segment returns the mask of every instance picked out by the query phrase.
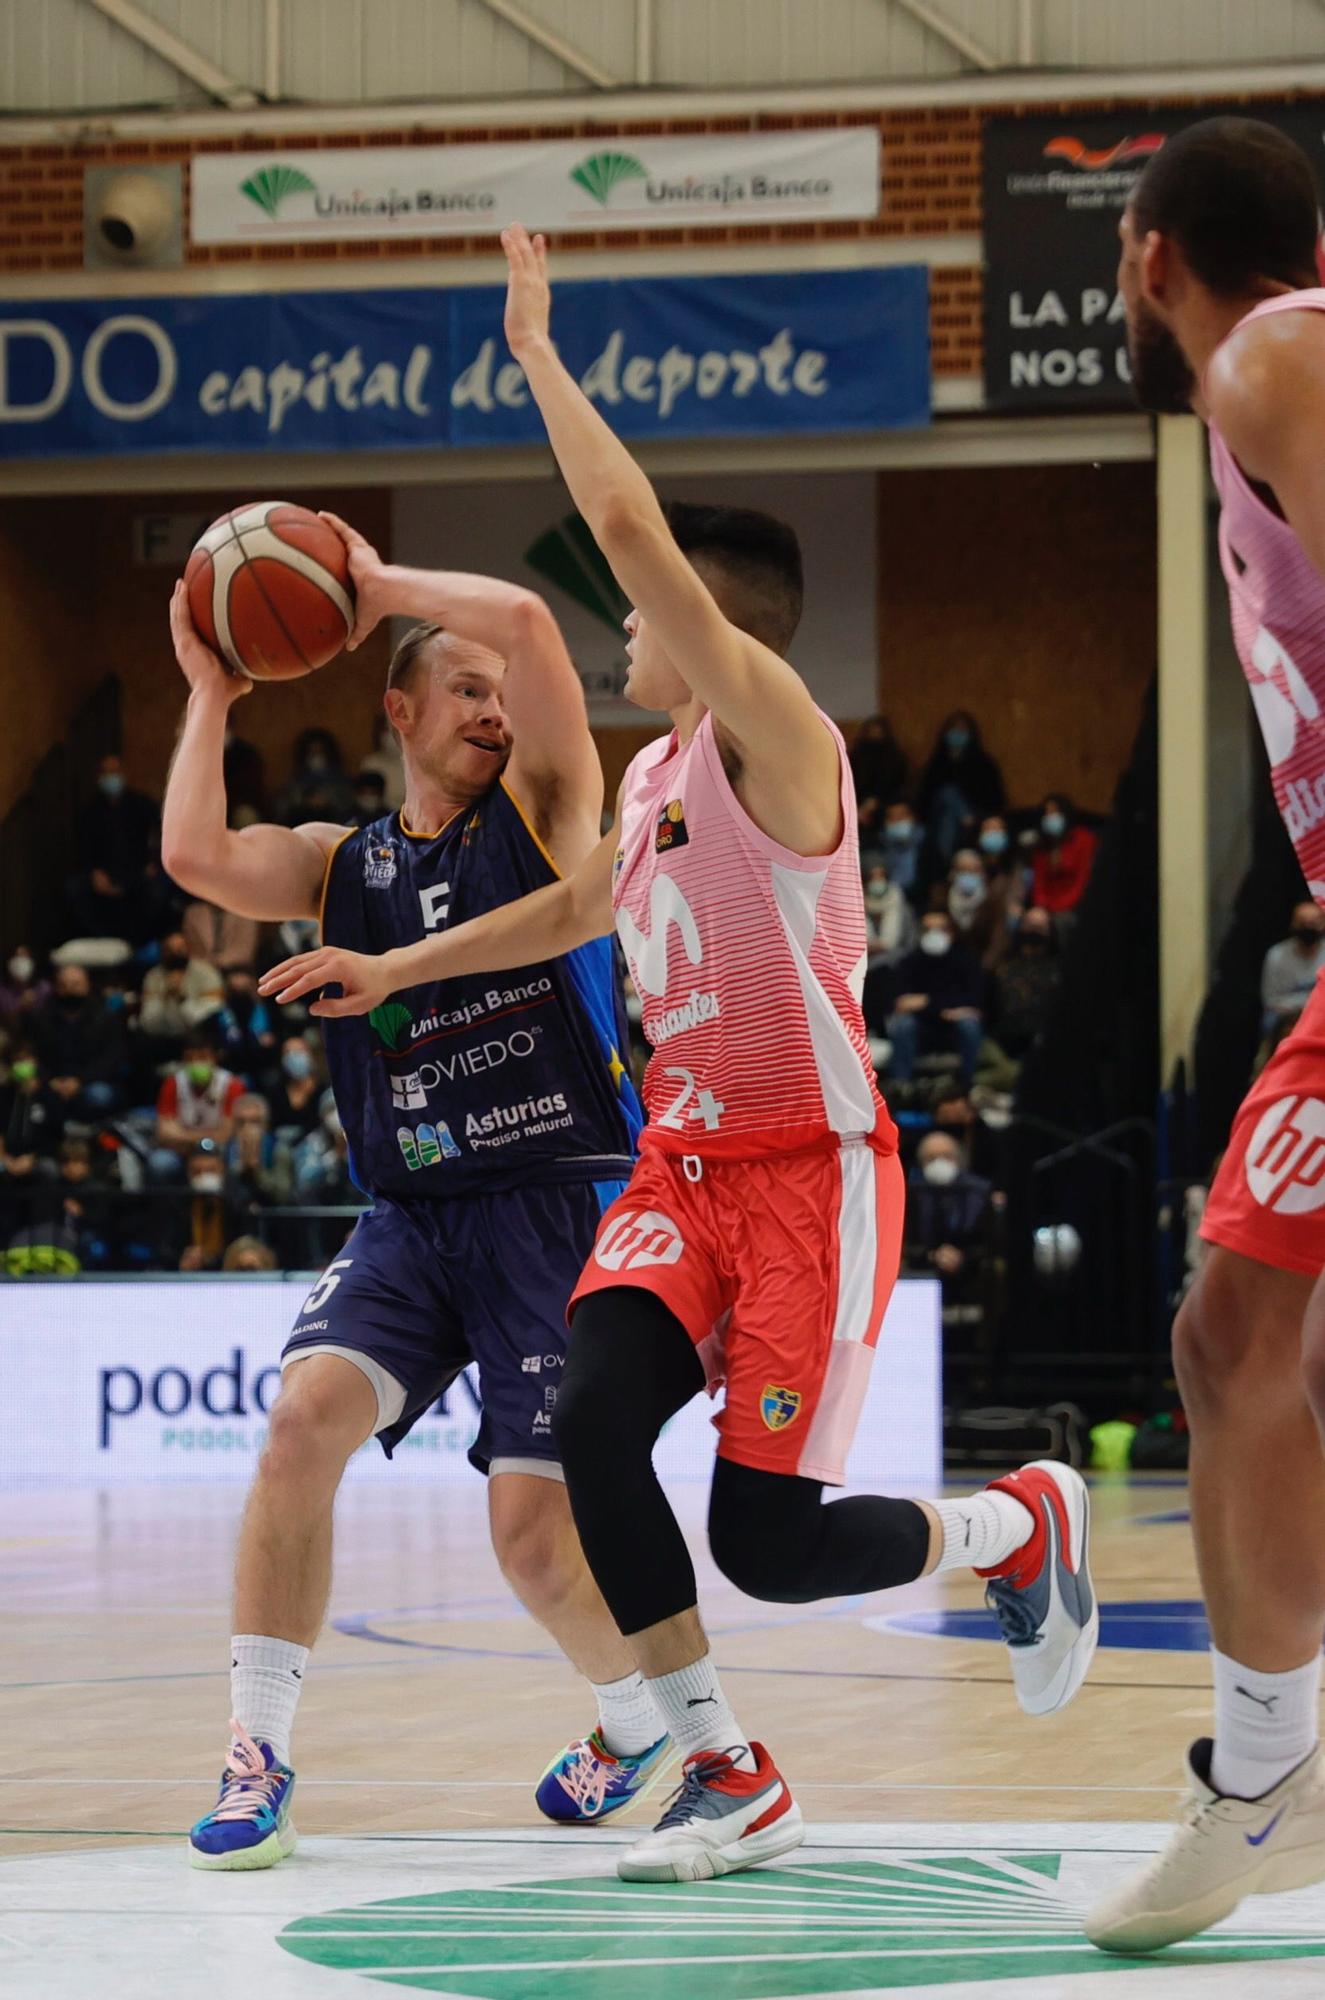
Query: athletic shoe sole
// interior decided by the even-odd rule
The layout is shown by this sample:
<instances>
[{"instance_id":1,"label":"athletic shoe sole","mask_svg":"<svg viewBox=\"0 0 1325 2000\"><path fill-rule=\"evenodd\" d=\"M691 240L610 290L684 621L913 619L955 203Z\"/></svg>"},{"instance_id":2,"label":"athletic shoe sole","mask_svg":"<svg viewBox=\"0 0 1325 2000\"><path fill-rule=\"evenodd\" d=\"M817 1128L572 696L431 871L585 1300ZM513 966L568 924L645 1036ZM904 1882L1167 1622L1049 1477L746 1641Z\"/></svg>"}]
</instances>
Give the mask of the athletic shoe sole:
<instances>
[{"instance_id":1,"label":"athletic shoe sole","mask_svg":"<svg viewBox=\"0 0 1325 2000\"><path fill-rule=\"evenodd\" d=\"M696 1882L738 1872L773 1859L803 1843L806 1828L799 1807L794 1804L773 1824L726 1847L714 1849L698 1846L692 1853L655 1862L633 1861L624 1855L618 1863L617 1874L623 1880L645 1882Z\"/></svg>"},{"instance_id":2,"label":"athletic shoe sole","mask_svg":"<svg viewBox=\"0 0 1325 2000\"><path fill-rule=\"evenodd\" d=\"M1090 1549L1090 1500L1087 1486L1079 1474L1058 1462L1038 1461L1031 1468L1051 1477L1060 1490L1069 1516L1070 1547L1077 1556L1077 1571L1084 1572L1091 1586L1092 1609L1088 1620L1052 1680L1040 1692L1024 1695L1018 1688L1018 1698L1024 1712L1036 1716L1049 1715L1066 1706L1079 1690L1087 1676L1098 1645L1100 1622L1098 1597L1089 1565Z\"/></svg>"},{"instance_id":3,"label":"athletic shoe sole","mask_svg":"<svg viewBox=\"0 0 1325 2000\"><path fill-rule=\"evenodd\" d=\"M218 1854L208 1854L190 1844L190 1861L194 1868L211 1872L236 1872L262 1870L276 1865L294 1851L297 1844L297 1833L293 1823L288 1823L282 1828L276 1829L261 1842L251 1847Z\"/></svg>"},{"instance_id":4,"label":"athletic shoe sole","mask_svg":"<svg viewBox=\"0 0 1325 2000\"><path fill-rule=\"evenodd\" d=\"M1325 1843L1315 1843L1309 1848L1266 1860L1260 1866L1173 1911L1146 1911L1127 1923L1113 1925L1105 1936L1093 1934L1088 1921L1084 1930L1090 1942L1103 1951L1124 1955L1147 1954L1187 1940L1232 1915L1246 1896L1282 1893L1325 1881Z\"/></svg>"}]
</instances>

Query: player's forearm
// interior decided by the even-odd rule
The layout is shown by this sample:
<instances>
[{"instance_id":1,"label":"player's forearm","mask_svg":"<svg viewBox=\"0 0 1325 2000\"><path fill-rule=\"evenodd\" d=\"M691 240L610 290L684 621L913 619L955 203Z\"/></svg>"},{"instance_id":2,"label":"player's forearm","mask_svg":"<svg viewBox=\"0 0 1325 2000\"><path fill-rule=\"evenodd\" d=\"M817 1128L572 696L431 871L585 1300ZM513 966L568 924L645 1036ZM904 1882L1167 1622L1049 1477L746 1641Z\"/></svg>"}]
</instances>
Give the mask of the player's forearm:
<instances>
[{"instance_id":1,"label":"player's forearm","mask_svg":"<svg viewBox=\"0 0 1325 2000\"><path fill-rule=\"evenodd\" d=\"M470 974L513 970L563 955L611 929L610 905L604 915L579 895L571 877L490 911L441 935L385 954L392 991Z\"/></svg>"},{"instance_id":2,"label":"player's forearm","mask_svg":"<svg viewBox=\"0 0 1325 2000\"><path fill-rule=\"evenodd\" d=\"M229 704L208 689L192 691L187 704L184 721L167 782L162 819L162 861L167 872L184 888L200 888L203 875L214 874L224 861L228 836L223 760Z\"/></svg>"},{"instance_id":3,"label":"player's forearm","mask_svg":"<svg viewBox=\"0 0 1325 2000\"><path fill-rule=\"evenodd\" d=\"M419 621L440 624L459 638L491 648L508 659L524 642L531 624L550 614L539 595L521 586L490 577L465 572L419 570L399 565L386 565L381 575L386 614L411 617Z\"/></svg>"},{"instance_id":4,"label":"player's forearm","mask_svg":"<svg viewBox=\"0 0 1325 2000\"><path fill-rule=\"evenodd\" d=\"M523 345L518 357L545 424L554 455L576 505L604 553L611 561L620 531L647 523L665 531L664 517L652 485L626 448L575 382L547 339Z\"/></svg>"}]
</instances>

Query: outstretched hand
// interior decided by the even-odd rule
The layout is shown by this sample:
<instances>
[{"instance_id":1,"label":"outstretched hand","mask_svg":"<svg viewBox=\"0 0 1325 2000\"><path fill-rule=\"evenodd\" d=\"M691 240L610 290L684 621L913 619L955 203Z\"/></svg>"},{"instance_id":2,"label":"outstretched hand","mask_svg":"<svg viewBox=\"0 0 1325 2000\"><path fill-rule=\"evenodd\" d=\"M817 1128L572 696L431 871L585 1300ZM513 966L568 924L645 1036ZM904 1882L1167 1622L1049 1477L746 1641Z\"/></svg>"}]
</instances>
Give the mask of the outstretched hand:
<instances>
[{"instance_id":1,"label":"outstretched hand","mask_svg":"<svg viewBox=\"0 0 1325 2000\"><path fill-rule=\"evenodd\" d=\"M346 642L346 651L354 651L371 633L387 610L384 593L386 567L375 548L356 530L334 513L322 509L318 517L330 526L346 546L356 614L353 628Z\"/></svg>"},{"instance_id":2,"label":"outstretched hand","mask_svg":"<svg viewBox=\"0 0 1325 2000\"><path fill-rule=\"evenodd\" d=\"M205 642L194 625L185 584L181 578L174 586L170 607L170 630L177 660L192 690L201 692L210 690L228 701L233 701L250 692L253 684L249 678L233 671Z\"/></svg>"},{"instance_id":3,"label":"outstretched hand","mask_svg":"<svg viewBox=\"0 0 1325 2000\"><path fill-rule=\"evenodd\" d=\"M504 329L509 349L517 357L535 343L548 337L550 320L550 288L547 273L547 249L545 237L540 233L531 238L523 225L514 224L501 231L501 242L508 262L509 282L504 317Z\"/></svg>"},{"instance_id":4,"label":"outstretched hand","mask_svg":"<svg viewBox=\"0 0 1325 2000\"><path fill-rule=\"evenodd\" d=\"M302 998L307 994L332 984L341 987L340 998L320 998L309 1007L311 1015L328 1018L367 1014L389 997L391 986L385 958L332 947L322 947L312 952L297 955L270 969L258 983L259 994L285 1004Z\"/></svg>"}]
</instances>

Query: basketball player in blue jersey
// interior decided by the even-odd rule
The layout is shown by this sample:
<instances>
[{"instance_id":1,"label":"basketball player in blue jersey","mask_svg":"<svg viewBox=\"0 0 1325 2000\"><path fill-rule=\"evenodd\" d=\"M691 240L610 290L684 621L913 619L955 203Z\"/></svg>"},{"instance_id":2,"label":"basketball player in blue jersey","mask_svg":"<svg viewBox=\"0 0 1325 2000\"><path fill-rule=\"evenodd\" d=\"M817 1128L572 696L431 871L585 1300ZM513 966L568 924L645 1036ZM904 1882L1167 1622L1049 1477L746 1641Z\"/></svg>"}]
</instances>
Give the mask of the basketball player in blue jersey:
<instances>
[{"instance_id":1,"label":"basketball player in blue jersey","mask_svg":"<svg viewBox=\"0 0 1325 2000\"><path fill-rule=\"evenodd\" d=\"M488 1475L492 1546L511 1587L598 1692L599 1723L552 1762L537 1788L538 1805L552 1818L597 1819L635 1798L659 1769L669 1742L634 1663L584 1563L566 1500L549 1421L565 1352L564 1309L602 1215L630 1172L641 1112L619 1050L626 1047L609 945L601 942L506 977L451 979L329 1028L325 1045L356 1184L374 1201L308 1297L284 1351L282 1388L239 1535L231 1657L232 1737L217 1804L190 1833L193 1865L216 1870L266 1868L292 1850L290 1738L298 1695L330 1592L333 1502L348 1456L374 1434L388 1455L471 1359L478 1367L484 1411L471 1462ZM489 578L391 567L340 521L358 601L352 648L386 615L422 618L393 655L383 705L401 744L407 789L403 808L359 831L328 824L227 828L222 762L228 710L249 684L229 675L193 629L182 584L172 601L172 634L191 693L164 804L164 861L188 891L255 919L321 918L324 941L374 953L431 936L574 871L598 842L603 785L578 679L553 616L534 594Z\"/></svg>"}]
</instances>

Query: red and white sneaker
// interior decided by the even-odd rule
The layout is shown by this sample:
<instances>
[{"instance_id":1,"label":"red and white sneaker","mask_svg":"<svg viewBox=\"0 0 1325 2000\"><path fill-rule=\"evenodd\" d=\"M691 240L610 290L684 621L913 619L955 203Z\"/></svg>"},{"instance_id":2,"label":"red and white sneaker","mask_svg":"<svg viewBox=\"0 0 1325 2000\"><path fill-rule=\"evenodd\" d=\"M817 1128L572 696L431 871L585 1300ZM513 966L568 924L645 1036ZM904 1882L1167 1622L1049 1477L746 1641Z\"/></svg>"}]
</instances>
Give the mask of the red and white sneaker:
<instances>
[{"instance_id":1,"label":"red and white sneaker","mask_svg":"<svg viewBox=\"0 0 1325 2000\"><path fill-rule=\"evenodd\" d=\"M1059 1463L1041 1460L990 1483L990 1490L1009 1493L1028 1507L1037 1522L1030 1540L1002 1565L975 1573L989 1580L985 1600L998 1619L1007 1643L1017 1697L1025 1713L1044 1716L1064 1707L1083 1684L1098 1643L1099 1611L1089 1569L1089 1497L1085 1482L1074 1469Z\"/></svg>"},{"instance_id":2,"label":"red and white sneaker","mask_svg":"<svg viewBox=\"0 0 1325 2000\"><path fill-rule=\"evenodd\" d=\"M748 1868L798 1847L804 1837L804 1820L788 1788L762 1744L750 1744L757 1762L753 1771L734 1764L729 1752L700 1752L686 1761L681 1784L656 1828L625 1851L617 1863L620 1878L633 1881L700 1881Z\"/></svg>"}]
</instances>

